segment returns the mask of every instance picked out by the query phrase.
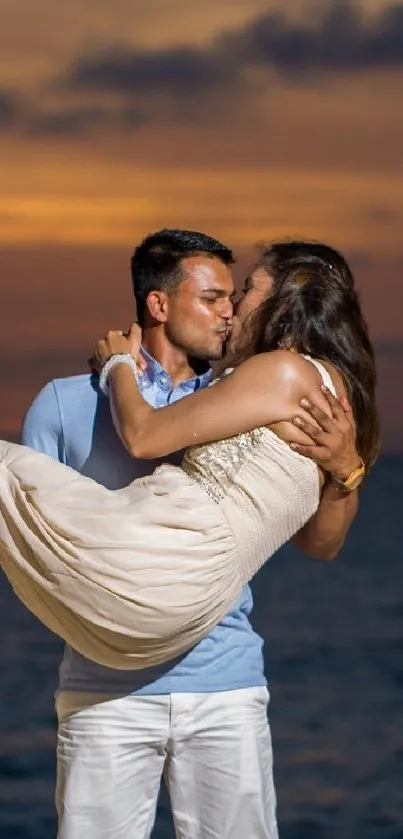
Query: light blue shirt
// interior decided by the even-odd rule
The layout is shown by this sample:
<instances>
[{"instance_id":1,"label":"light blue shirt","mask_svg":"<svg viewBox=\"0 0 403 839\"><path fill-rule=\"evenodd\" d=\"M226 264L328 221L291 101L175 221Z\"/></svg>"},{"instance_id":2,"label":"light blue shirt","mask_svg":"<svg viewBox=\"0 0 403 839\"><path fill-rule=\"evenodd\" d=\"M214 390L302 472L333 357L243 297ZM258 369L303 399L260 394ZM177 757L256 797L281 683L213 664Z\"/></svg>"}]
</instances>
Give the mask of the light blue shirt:
<instances>
[{"instance_id":1,"label":"light blue shirt","mask_svg":"<svg viewBox=\"0 0 403 839\"><path fill-rule=\"evenodd\" d=\"M252 629L249 618L253 603L250 588L246 587L237 605L209 635L179 660L144 670L121 671L102 667L88 660L66 645L60 672L59 688L63 690L114 693L163 694L193 692L213 692L265 685L262 650L263 641ZM22 442L57 459L111 489L117 489L129 484L134 478L149 474L158 463L132 459L122 445L112 423L109 402L98 390L97 379L89 374L54 380L47 384L38 395L27 412L22 430ZM149 404L157 408L170 404L209 384L211 377L211 370L173 387L169 374L148 354L148 370L140 379L142 394ZM170 462L180 463L181 453L169 458Z\"/></svg>"}]
</instances>

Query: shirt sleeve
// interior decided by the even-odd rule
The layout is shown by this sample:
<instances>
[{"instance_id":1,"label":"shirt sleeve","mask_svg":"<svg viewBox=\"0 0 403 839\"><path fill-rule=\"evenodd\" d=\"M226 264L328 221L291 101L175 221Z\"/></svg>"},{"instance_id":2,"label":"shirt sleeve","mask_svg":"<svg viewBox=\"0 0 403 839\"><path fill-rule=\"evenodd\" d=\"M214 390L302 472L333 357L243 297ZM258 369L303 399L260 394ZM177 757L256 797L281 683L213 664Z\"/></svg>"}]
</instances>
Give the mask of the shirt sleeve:
<instances>
[{"instance_id":1,"label":"shirt sleeve","mask_svg":"<svg viewBox=\"0 0 403 839\"><path fill-rule=\"evenodd\" d=\"M63 463L66 463L64 437L59 404L54 382L49 382L38 394L30 406L24 418L21 435L21 443L47 455Z\"/></svg>"}]
</instances>

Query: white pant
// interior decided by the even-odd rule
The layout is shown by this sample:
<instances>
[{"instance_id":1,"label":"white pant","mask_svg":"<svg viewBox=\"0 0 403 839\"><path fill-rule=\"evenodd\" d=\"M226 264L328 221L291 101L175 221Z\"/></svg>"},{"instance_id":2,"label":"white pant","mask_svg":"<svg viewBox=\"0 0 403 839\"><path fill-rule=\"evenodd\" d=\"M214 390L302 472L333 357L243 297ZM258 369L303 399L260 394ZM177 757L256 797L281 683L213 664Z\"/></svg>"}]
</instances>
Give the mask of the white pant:
<instances>
[{"instance_id":1,"label":"white pant","mask_svg":"<svg viewBox=\"0 0 403 839\"><path fill-rule=\"evenodd\" d=\"M59 721L56 802L59 819L58 839L149 839L153 827L160 782L163 775L169 791L177 839L278 839L270 730L267 720L268 690L261 687L216 693L113 697L94 694L63 692L57 696L56 707Z\"/></svg>"}]
</instances>

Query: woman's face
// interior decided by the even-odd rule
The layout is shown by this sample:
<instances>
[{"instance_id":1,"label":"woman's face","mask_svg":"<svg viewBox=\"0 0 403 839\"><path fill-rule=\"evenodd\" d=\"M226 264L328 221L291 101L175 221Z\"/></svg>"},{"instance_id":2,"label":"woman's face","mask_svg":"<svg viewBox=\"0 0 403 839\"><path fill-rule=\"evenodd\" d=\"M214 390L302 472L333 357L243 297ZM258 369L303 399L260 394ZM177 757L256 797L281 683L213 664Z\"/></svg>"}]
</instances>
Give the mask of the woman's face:
<instances>
[{"instance_id":1,"label":"woman's face","mask_svg":"<svg viewBox=\"0 0 403 839\"><path fill-rule=\"evenodd\" d=\"M241 294L240 298L234 309L233 327L231 337L229 343L229 351L232 353L237 353L241 351L245 351L250 340L249 320L250 316L272 292L273 286L273 279L266 271L263 267L259 266L254 269L246 279Z\"/></svg>"}]
</instances>

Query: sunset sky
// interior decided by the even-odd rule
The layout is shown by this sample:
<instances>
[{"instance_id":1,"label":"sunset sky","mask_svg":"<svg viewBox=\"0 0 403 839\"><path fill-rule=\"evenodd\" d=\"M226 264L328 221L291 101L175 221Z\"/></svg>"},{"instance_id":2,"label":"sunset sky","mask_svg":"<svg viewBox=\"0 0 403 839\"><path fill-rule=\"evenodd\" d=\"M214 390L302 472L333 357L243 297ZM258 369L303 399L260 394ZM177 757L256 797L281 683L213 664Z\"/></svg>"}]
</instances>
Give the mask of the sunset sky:
<instances>
[{"instance_id":1,"label":"sunset sky","mask_svg":"<svg viewBox=\"0 0 403 839\"><path fill-rule=\"evenodd\" d=\"M0 261L2 294L1 357L2 406L0 432L5 436L17 433L23 411L39 387L51 377L85 371L85 359L99 331L127 324L131 316L129 261L132 248L147 233L162 226L196 228L223 239L240 254L238 278L253 255L253 243L286 235L320 238L342 249L355 269L365 311L377 347L385 449L403 449L403 293L400 268L403 249L403 4L379 0L360 2L245 0L151 0L147 3L136 0L1 0L0 47Z\"/></svg>"}]
</instances>

